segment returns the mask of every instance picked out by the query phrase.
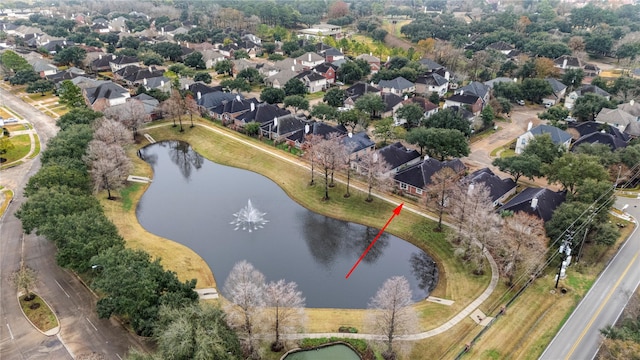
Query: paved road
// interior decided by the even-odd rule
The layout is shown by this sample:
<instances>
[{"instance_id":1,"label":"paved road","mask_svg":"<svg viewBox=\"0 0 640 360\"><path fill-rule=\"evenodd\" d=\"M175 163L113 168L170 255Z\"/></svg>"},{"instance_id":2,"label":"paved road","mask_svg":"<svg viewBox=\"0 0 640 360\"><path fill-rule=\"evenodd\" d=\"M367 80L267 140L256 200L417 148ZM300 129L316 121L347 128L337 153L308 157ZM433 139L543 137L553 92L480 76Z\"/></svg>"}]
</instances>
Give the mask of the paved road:
<instances>
[{"instance_id":1,"label":"paved road","mask_svg":"<svg viewBox=\"0 0 640 360\"><path fill-rule=\"evenodd\" d=\"M81 358L86 354L98 353L105 359L122 359L130 347L142 347L137 338L131 335L115 321L97 318L95 311L95 297L72 274L58 267L55 261L55 249L52 243L41 237L34 235L23 236L20 221L13 215L24 200L22 189L28 180L40 167L38 158L16 167L1 171L0 184L15 191L15 197L0 221L0 359L66 359ZM38 280L34 289L40 295L50 304L60 320L61 330L57 336L45 336L35 329L24 317L20 311L15 288L9 279L11 273L19 268L21 259L23 253L25 264L38 272ZM43 144L58 132L53 120L4 90L0 88L0 104L10 108L33 124Z\"/></svg>"},{"instance_id":2,"label":"paved road","mask_svg":"<svg viewBox=\"0 0 640 360\"><path fill-rule=\"evenodd\" d=\"M599 277L590 290L552 341L540 358L549 360L568 359L585 360L594 358L601 343L600 329L615 323L640 282L640 272L638 268L640 264L640 233L636 228L631 236ZM630 204L626 211L634 217L640 220L640 200L620 197L616 203L616 208L621 208L626 204Z\"/></svg>"}]
</instances>

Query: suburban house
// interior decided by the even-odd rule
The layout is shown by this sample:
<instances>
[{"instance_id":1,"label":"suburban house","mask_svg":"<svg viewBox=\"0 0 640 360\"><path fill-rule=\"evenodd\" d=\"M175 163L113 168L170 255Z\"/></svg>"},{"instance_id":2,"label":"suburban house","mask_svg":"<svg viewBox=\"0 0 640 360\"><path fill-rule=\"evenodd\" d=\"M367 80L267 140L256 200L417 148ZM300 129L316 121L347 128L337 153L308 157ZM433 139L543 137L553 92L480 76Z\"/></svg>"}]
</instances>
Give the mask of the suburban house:
<instances>
[{"instance_id":1,"label":"suburban house","mask_svg":"<svg viewBox=\"0 0 640 360\"><path fill-rule=\"evenodd\" d=\"M431 177L438 171L445 167L449 167L457 173L462 175L466 170L465 165L458 159L441 162L428 156L423 161L402 170L394 176L395 186L404 193L420 197L426 189L431 183Z\"/></svg>"},{"instance_id":2,"label":"suburban house","mask_svg":"<svg viewBox=\"0 0 640 360\"><path fill-rule=\"evenodd\" d=\"M632 137L636 137L640 134L637 134L637 130L640 129L640 122L638 121L638 117L630 114L625 111L618 108L614 109L602 108L598 114L595 119L596 122L602 124L609 124L617 127L621 131Z\"/></svg>"},{"instance_id":3,"label":"suburban house","mask_svg":"<svg viewBox=\"0 0 640 360\"><path fill-rule=\"evenodd\" d=\"M563 55L553 60L554 64L554 66L562 70L573 69L582 69L582 66L583 67L581 62L577 57L568 55Z\"/></svg>"},{"instance_id":4,"label":"suburban house","mask_svg":"<svg viewBox=\"0 0 640 360\"><path fill-rule=\"evenodd\" d=\"M240 50L240 47L235 44L226 44L228 45L223 45L218 48L218 52L219 52L226 58L230 58L228 59L234 58L234 53L239 50Z\"/></svg>"},{"instance_id":5,"label":"suburban house","mask_svg":"<svg viewBox=\"0 0 640 360\"><path fill-rule=\"evenodd\" d=\"M378 86L382 93L390 93L400 95L407 93L416 92L416 87L414 83L401 76L391 80L383 80L379 81Z\"/></svg>"},{"instance_id":6,"label":"suburban house","mask_svg":"<svg viewBox=\"0 0 640 360\"><path fill-rule=\"evenodd\" d=\"M634 116L640 120L640 103L636 102L636 101L632 99L627 103L623 103L618 105L617 108L626 112Z\"/></svg>"},{"instance_id":7,"label":"suburban house","mask_svg":"<svg viewBox=\"0 0 640 360\"><path fill-rule=\"evenodd\" d=\"M587 144L600 144L607 145L611 150L613 152L619 149L627 146L629 137L619 131L616 127L608 125L607 128L611 129L615 129L615 131L605 131L607 130L596 131L586 134L575 140L570 151L575 151L580 145ZM602 126L600 123L598 126Z\"/></svg>"},{"instance_id":8,"label":"suburban house","mask_svg":"<svg viewBox=\"0 0 640 360\"><path fill-rule=\"evenodd\" d=\"M583 85L583 86L573 91L566 96L565 101L565 108L569 109L573 109L574 104L577 99L587 93L593 93L604 97L608 100L610 100L611 96L609 93L595 85Z\"/></svg>"},{"instance_id":9,"label":"suburban house","mask_svg":"<svg viewBox=\"0 0 640 360\"><path fill-rule=\"evenodd\" d=\"M349 133L341 138L341 142L346 148L350 150L351 159L356 161L352 165L353 168L358 169L357 161L361 155L375 150L375 144L365 132L361 132L355 134Z\"/></svg>"},{"instance_id":10,"label":"suburban house","mask_svg":"<svg viewBox=\"0 0 640 360\"><path fill-rule=\"evenodd\" d=\"M247 111L241 113L234 118L234 124L239 127L243 127L250 122L256 122L262 125L270 123L273 124L273 120L276 118L282 117L290 114L290 111L282 108L274 104L260 103L251 108Z\"/></svg>"},{"instance_id":11,"label":"suburban house","mask_svg":"<svg viewBox=\"0 0 640 360\"><path fill-rule=\"evenodd\" d=\"M305 69L310 69L316 66L325 62L325 58L313 52L308 52L294 59L297 61L297 62L304 66Z\"/></svg>"},{"instance_id":12,"label":"suburban house","mask_svg":"<svg viewBox=\"0 0 640 360\"><path fill-rule=\"evenodd\" d=\"M71 67L63 71L58 72L52 75L47 75L45 79L50 80L57 84L65 80L70 80L77 77L84 76L85 72L82 70L75 67Z\"/></svg>"},{"instance_id":13,"label":"suburban house","mask_svg":"<svg viewBox=\"0 0 640 360\"><path fill-rule=\"evenodd\" d=\"M496 175L488 168L482 168L462 178L461 181L464 185L468 186L469 192L473 191L477 187L481 185L485 186L488 190L489 194L494 206L502 206L506 200L516 192L517 185L512 178L508 178L502 179Z\"/></svg>"},{"instance_id":14,"label":"suburban house","mask_svg":"<svg viewBox=\"0 0 640 360\"><path fill-rule=\"evenodd\" d=\"M461 93L459 94L455 94L445 99L445 103L442 108L445 109L451 107L456 107L463 108L468 107L469 111L475 115L479 114L482 109L483 105L482 98L473 94Z\"/></svg>"},{"instance_id":15,"label":"suburban house","mask_svg":"<svg viewBox=\"0 0 640 360\"><path fill-rule=\"evenodd\" d=\"M354 107L355 101L361 96L368 93L374 93L380 95L380 90L376 87L371 84L362 82L358 82L351 86L345 90L345 94L346 98L344 102L344 106L346 109L350 109Z\"/></svg>"},{"instance_id":16,"label":"suburban house","mask_svg":"<svg viewBox=\"0 0 640 360\"><path fill-rule=\"evenodd\" d=\"M430 59L426 58L421 58L418 62L425 68L429 71L434 72L444 68L445 67L441 65Z\"/></svg>"},{"instance_id":17,"label":"suburban house","mask_svg":"<svg viewBox=\"0 0 640 360\"><path fill-rule=\"evenodd\" d=\"M132 86L143 84L143 80L153 78L162 77L164 73L164 70L159 69L154 66L141 67L134 65L131 65L124 67L113 73L114 79L124 81L127 85ZM170 79L164 78L168 81Z\"/></svg>"},{"instance_id":18,"label":"suburban house","mask_svg":"<svg viewBox=\"0 0 640 360\"><path fill-rule=\"evenodd\" d=\"M149 117L149 120L155 120L159 118L161 114L159 110L159 101L156 99L146 94L143 93L132 97L127 101L137 101L141 103L144 109L145 114Z\"/></svg>"},{"instance_id":19,"label":"suburban house","mask_svg":"<svg viewBox=\"0 0 640 360\"><path fill-rule=\"evenodd\" d=\"M403 124L400 122L405 119L398 119L395 115L398 109L400 109L403 105L403 99L405 98L399 96L392 93L382 93L382 98L385 105L384 111L379 114L373 114L378 115L383 118L388 117L393 117L396 126Z\"/></svg>"},{"instance_id":20,"label":"suburban house","mask_svg":"<svg viewBox=\"0 0 640 360\"><path fill-rule=\"evenodd\" d=\"M293 114L288 114L273 119L271 122L264 123L261 127L261 135L277 141L282 140L294 133L305 128L305 126L311 122L305 116Z\"/></svg>"},{"instance_id":21,"label":"suburban house","mask_svg":"<svg viewBox=\"0 0 640 360\"><path fill-rule=\"evenodd\" d=\"M256 106L259 102L256 98L244 99L237 95L231 100L224 100L218 105L209 109L209 111L213 118L221 120L226 124L231 122L239 115L247 111L255 111Z\"/></svg>"},{"instance_id":22,"label":"suburban house","mask_svg":"<svg viewBox=\"0 0 640 360\"><path fill-rule=\"evenodd\" d=\"M206 94L211 92L222 91L222 87L220 86L213 87L209 86L202 82L195 82L185 86L184 89L192 93L195 100L196 99L200 99L202 95Z\"/></svg>"},{"instance_id":23,"label":"suburban house","mask_svg":"<svg viewBox=\"0 0 640 360\"><path fill-rule=\"evenodd\" d=\"M480 82L473 81L467 85L463 87L458 88L453 94L465 95L464 94L470 95L474 95L480 97L482 101L482 107L489 102L490 96L490 87Z\"/></svg>"},{"instance_id":24,"label":"suburban house","mask_svg":"<svg viewBox=\"0 0 640 360\"><path fill-rule=\"evenodd\" d=\"M488 45L485 49L492 50L493 50L501 53L505 55L508 55L511 51L515 50L515 47L503 41L499 41Z\"/></svg>"},{"instance_id":25,"label":"suburban house","mask_svg":"<svg viewBox=\"0 0 640 360\"><path fill-rule=\"evenodd\" d=\"M366 61L369 65L371 70L371 74L375 74L379 71L381 67L381 63L380 58L376 57L371 54L361 54L356 57L356 60L361 59Z\"/></svg>"},{"instance_id":26,"label":"suburban house","mask_svg":"<svg viewBox=\"0 0 640 360\"><path fill-rule=\"evenodd\" d=\"M421 160L420 154L416 150L407 148L399 142L388 145L376 151L390 166L389 173L395 174L405 168L419 163Z\"/></svg>"},{"instance_id":27,"label":"suburban house","mask_svg":"<svg viewBox=\"0 0 640 360\"><path fill-rule=\"evenodd\" d=\"M419 76L416 80L415 85L415 90L417 94L427 95L431 93L437 93L441 98L445 95L448 89L449 85L449 80L446 78L434 72L428 74Z\"/></svg>"},{"instance_id":28,"label":"suburban house","mask_svg":"<svg viewBox=\"0 0 640 360\"><path fill-rule=\"evenodd\" d=\"M140 66L141 64L137 57L128 56L122 55L121 56L111 55L111 59L109 60L109 64L111 72L115 72L127 66L133 65Z\"/></svg>"},{"instance_id":29,"label":"suburban house","mask_svg":"<svg viewBox=\"0 0 640 360\"><path fill-rule=\"evenodd\" d=\"M298 37L308 39L321 39L327 36L331 37L337 40L341 39L343 36L342 30L340 26L323 23L312 25L310 28L298 30Z\"/></svg>"},{"instance_id":30,"label":"suburban house","mask_svg":"<svg viewBox=\"0 0 640 360\"><path fill-rule=\"evenodd\" d=\"M130 94L128 90L117 84L112 82L106 82L95 87L83 89L83 95L89 107L96 111L101 111L109 107L125 103L130 96Z\"/></svg>"},{"instance_id":31,"label":"suburban house","mask_svg":"<svg viewBox=\"0 0 640 360\"><path fill-rule=\"evenodd\" d=\"M346 130L343 126L334 127L324 122L313 121L312 123L305 125L304 129L301 129L286 137L287 144L294 147L299 149L303 149L307 140L307 135L312 135L319 136L325 138L331 134L336 133L341 136L346 134Z\"/></svg>"},{"instance_id":32,"label":"suburban house","mask_svg":"<svg viewBox=\"0 0 640 360\"><path fill-rule=\"evenodd\" d=\"M538 217L545 222L550 220L556 208L564 202L566 197L566 191L555 192L546 188L530 188L530 187L523 190L498 209L498 213L505 211L511 211L515 213L521 211Z\"/></svg>"},{"instance_id":33,"label":"suburban house","mask_svg":"<svg viewBox=\"0 0 640 360\"><path fill-rule=\"evenodd\" d=\"M284 88L284 85L291 79L297 76L299 72L289 69L291 70L282 70L275 74L270 76L265 79L265 84L274 88Z\"/></svg>"},{"instance_id":34,"label":"suburban house","mask_svg":"<svg viewBox=\"0 0 640 360\"><path fill-rule=\"evenodd\" d=\"M316 72L324 77L325 77L327 85L328 84L334 84L336 79L336 72L338 68L338 67L330 63L326 62L325 63L318 65L312 69L314 70L312 71Z\"/></svg>"},{"instance_id":35,"label":"suburban house","mask_svg":"<svg viewBox=\"0 0 640 360\"><path fill-rule=\"evenodd\" d=\"M421 107L424 111L424 117L427 118L433 115L439 111L439 106L433 103L424 97L420 97L416 96L403 101L403 105L410 104L415 104Z\"/></svg>"},{"instance_id":36,"label":"suburban house","mask_svg":"<svg viewBox=\"0 0 640 360\"><path fill-rule=\"evenodd\" d=\"M210 50L204 50L200 51L202 55L202 58L205 63L207 69L209 69L214 68L217 63L221 61L225 60L225 56L221 53L218 51L208 49Z\"/></svg>"},{"instance_id":37,"label":"suburban house","mask_svg":"<svg viewBox=\"0 0 640 360\"><path fill-rule=\"evenodd\" d=\"M572 138L570 134L565 131L553 126L542 124L533 128L529 128L528 131L518 137L516 144L515 153L520 155L527 145L535 136L539 136L545 134L549 134L553 143L564 148L568 152ZM531 127L531 122L528 126Z\"/></svg>"},{"instance_id":38,"label":"suburban house","mask_svg":"<svg viewBox=\"0 0 640 360\"><path fill-rule=\"evenodd\" d=\"M58 72L58 68L54 65L44 60L36 60L32 61L28 62L32 65L34 71L39 74L40 78L44 78L48 76L56 74Z\"/></svg>"},{"instance_id":39,"label":"suburban house","mask_svg":"<svg viewBox=\"0 0 640 360\"><path fill-rule=\"evenodd\" d=\"M207 112L216 107L220 105L223 101L227 101L232 100L238 96L243 97L239 94L230 93L221 91L216 91L196 96L196 103L203 111L206 110Z\"/></svg>"},{"instance_id":40,"label":"suburban house","mask_svg":"<svg viewBox=\"0 0 640 360\"><path fill-rule=\"evenodd\" d=\"M335 61L345 59L345 55L339 50L335 48L331 47L328 48L323 50L319 52L319 53L325 57L325 61L331 63Z\"/></svg>"},{"instance_id":41,"label":"suburban house","mask_svg":"<svg viewBox=\"0 0 640 360\"><path fill-rule=\"evenodd\" d=\"M91 71L96 73L100 72L104 72L111 71L110 63L115 55L111 54L98 54L97 58L91 61L88 66Z\"/></svg>"},{"instance_id":42,"label":"suburban house","mask_svg":"<svg viewBox=\"0 0 640 360\"><path fill-rule=\"evenodd\" d=\"M548 103L554 105L560 102L565 96L567 86L561 82L554 78L548 78L544 79L549 83L554 93L543 98L542 101L545 105Z\"/></svg>"},{"instance_id":43,"label":"suburban house","mask_svg":"<svg viewBox=\"0 0 640 360\"><path fill-rule=\"evenodd\" d=\"M304 83L306 87L308 93L314 93L322 91L328 87L327 83L327 79L322 75L312 70L306 70L299 74L294 77L298 79Z\"/></svg>"},{"instance_id":44,"label":"suburban house","mask_svg":"<svg viewBox=\"0 0 640 360\"><path fill-rule=\"evenodd\" d=\"M171 79L164 76L156 76L158 77L143 78L141 84L147 91L156 89L166 93L169 93L171 90Z\"/></svg>"}]
</instances>

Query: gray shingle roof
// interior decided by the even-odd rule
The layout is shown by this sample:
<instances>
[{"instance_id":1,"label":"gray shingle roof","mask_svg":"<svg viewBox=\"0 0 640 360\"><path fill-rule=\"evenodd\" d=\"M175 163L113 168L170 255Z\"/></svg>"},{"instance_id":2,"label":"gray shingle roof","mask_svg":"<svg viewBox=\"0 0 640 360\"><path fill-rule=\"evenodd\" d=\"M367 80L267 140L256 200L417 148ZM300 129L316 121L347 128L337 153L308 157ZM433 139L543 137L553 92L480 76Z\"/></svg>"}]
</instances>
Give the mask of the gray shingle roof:
<instances>
[{"instance_id":1,"label":"gray shingle roof","mask_svg":"<svg viewBox=\"0 0 640 360\"><path fill-rule=\"evenodd\" d=\"M416 85L412 82L400 76L392 80L382 80L378 83L378 87L381 88L389 88L396 89L400 91L402 91L410 88Z\"/></svg>"},{"instance_id":2,"label":"gray shingle roof","mask_svg":"<svg viewBox=\"0 0 640 360\"><path fill-rule=\"evenodd\" d=\"M449 161L441 162L436 159L430 158L426 158L425 160L400 172L395 175L394 179L399 182L408 184L417 188L423 189L431 183L431 177L438 171L445 167L449 167L458 173L462 173L466 168L464 164L458 159L454 159Z\"/></svg>"},{"instance_id":3,"label":"gray shingle roof","mask_svg":"<svg viewBox=\"0 0 640 360\"><path fill-rule=\"evenodd\" d=\"M554 192L546 188L526 188L497 210L499 212L507 210L517 212L522 211L539 217L545 222L550 220L556 208L565 201L566 193L564 192Z\"/></svg>"},{"instance_id":4,"label":"gray shingle roof","mask_svg":"<svg viewBox=\"0 0 640 360\"><path fill-rule=\"evenodd\" d=\"M375 144L369 137L365 132L359 132L361 133L352 134L352 136L347 136L342 138L342 143L350 149L352 153L354 153L362 150L368 148L375 146Z\"/></svg>"},{"instance_id":5,"label":"gray shingle roof","mask_svg":"<svg viewBox=\"0 0 640 360\"><path fill-rule=\"evenodd\" d=\"M128 90L119 85L112 82L108 82L98 86L94 88L87 88L86 91L87 97L90 103L94 104L96 100L104 98L109 99L114 99L122 97L126 94L129 93Z\"/></svg>"},{"instance_id":6,"label":"gray shingle roof","mask_svg":"<svg viewBox=\"0 0 640 360\"><path fill-rule=\"evenodd\" d=\"M564 143L572 138L570 134L565 131L553 126L541 124L528 131L535 136L545 134L549 134L553 143L559 145Z\"/></svg>"},{"instance_id":7,"label":"gray shingle roof","mask_svg":"<svg viewBox=\"0 0 640 360\"><path fill-rule=\"evenodd\" d=\"M420 157L420 154L415 150L404 147L400 142L396 142L378 150L379 153L384 159L391 167L392 170Z\"/></svg>"},{"instance_id":8,"label":"gray shingle roof","mask_svg":"<svg viewBox=\"0 0 640 360\"><path fill-rule=\"evenodd\" d=\"M488 188L491 198L494 202L516 187L517 185L512 178L508 178L502 179L496 175L488 168L484 168L476 171L463 178L462 182L467 185L475 184L476 185L483 184Z\"/></svg>"}]
</instances>

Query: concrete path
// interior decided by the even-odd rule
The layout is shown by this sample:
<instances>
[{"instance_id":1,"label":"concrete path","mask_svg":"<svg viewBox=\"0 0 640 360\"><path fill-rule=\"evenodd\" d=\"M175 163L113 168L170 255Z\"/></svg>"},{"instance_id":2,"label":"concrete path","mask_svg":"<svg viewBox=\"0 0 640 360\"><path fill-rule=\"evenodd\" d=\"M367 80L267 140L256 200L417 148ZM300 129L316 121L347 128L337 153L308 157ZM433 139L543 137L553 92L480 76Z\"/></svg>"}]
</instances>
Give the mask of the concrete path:
<instances>
[{"instance_id":1,"label":"concrete path","mask_svg":"<svg viewBox=\"0 0 640 360\"><path fill-rule=\"evenodd\" d=\"M483 252L490 265L492 274L490 283L480 296L474 300L459 313L437 328L424 332L397 337L398 340L419 340L424 339L438 335L448 330L472 314L484 301L488 299L495 289L499 280L499 273L497 265L490 253L485 249ZM301 167L310 171L310 167L304 161L280 153L265 146L248 141L233 133L198 121L199 126L223 136L230 138L252 148L269 154L281 160L297 166ZM311 333L289 334L283 335L284 338L292 340L306 338L337 337L372 340L385 340L384 336L369 334L358 333L354 334L348 333L339 333ZM418 209L413 205L404 203L403 209L414 213L438 222L438 219ZM374 191L372 196L397 206L402 202L386 194ZM355 181L351 179L351 187L364 193L368 192L367 186L363 184L359 184ZM149 126L141 131L164 126L170 126L170 123ZM336 178L336 181L344 182L341 178ZM443 221L444 225L451 226L451 225Z\"/></svg>"}]
</instances>

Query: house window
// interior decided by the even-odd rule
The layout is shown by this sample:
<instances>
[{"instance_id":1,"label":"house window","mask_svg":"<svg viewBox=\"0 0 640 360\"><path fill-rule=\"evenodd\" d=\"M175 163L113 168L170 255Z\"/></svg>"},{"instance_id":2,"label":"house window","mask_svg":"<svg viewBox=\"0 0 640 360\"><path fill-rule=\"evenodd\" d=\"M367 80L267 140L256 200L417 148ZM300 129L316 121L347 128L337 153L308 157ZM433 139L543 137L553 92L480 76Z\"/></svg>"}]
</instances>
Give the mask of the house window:
<instances>
[{"instance_id":1,"label":"house window","mask_svg":"<svg viewBox=\"0 0 640 360\"><path fill-rule=\"evenodd\" d=\"M423 192L423 190L419 188L416 188L416 194L421 195Z\"/></svg>"},{"instance_id":2,"label":"house window","mask_svg":"<svg viewBox=\"0 0 640 360\"><path fill-rule=\"evenodd\" d=\"M408 185L406 183L402 183L401 182L400 187L402 190L406 190L408 189Z\"/></svg>"}]
</instances>

